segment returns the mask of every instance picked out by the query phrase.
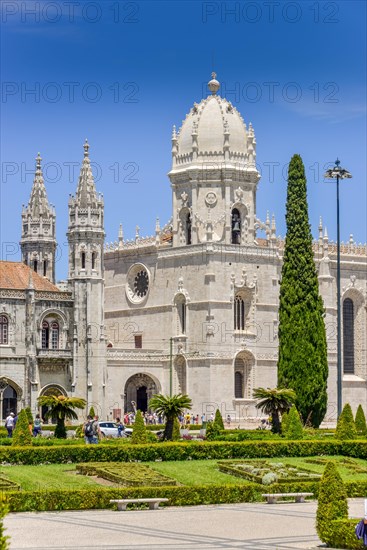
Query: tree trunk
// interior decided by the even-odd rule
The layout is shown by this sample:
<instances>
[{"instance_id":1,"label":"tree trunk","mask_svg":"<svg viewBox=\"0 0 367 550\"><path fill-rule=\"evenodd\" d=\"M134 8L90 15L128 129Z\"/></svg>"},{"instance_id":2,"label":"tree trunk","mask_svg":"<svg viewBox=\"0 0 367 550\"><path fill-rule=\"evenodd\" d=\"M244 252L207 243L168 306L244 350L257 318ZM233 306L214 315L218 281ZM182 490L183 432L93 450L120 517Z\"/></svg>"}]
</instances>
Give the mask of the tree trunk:
<instances>
[{"instance_id":1,"label":"tree trunk","mask_svg":"<svg viewBox=\"0 0 367 550\"><path fill-rule=\"evenodd\" d=\"M272 432L275 433L280 434L281 432L281 427L278 410L274 410L272 413Z\"/></svg>"},{"instance_id":2,"label":"tree trunk","mask_svg":"<svg viewBox=\"0 0 367 550\"><path fill-rule=\"evenodd\" d=\"M66 439L67 435L65 427L65 419L63 418L58 418L57 420L57 424L55 430L55 435L54 433L55 438L57 438Z\"/></svg>"},{"instance_id":3,"label":"tree trunk","mask_svg":"<svg viewBox=\"0 0 367 550\"><path fill-rule=\"evenodd\" d=\"M170 417L166 419L166 424L164 434L164 440L168 440L170 441L172 440L173 432L174 417Z\"/></svg>"}]
</instances>

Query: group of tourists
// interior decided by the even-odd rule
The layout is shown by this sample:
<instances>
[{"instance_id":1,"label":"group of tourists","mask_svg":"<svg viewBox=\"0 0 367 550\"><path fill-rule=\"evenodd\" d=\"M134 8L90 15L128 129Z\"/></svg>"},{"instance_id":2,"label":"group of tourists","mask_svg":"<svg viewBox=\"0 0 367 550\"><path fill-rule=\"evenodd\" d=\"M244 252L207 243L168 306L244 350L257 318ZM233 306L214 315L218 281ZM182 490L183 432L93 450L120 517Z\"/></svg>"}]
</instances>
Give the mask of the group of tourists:
<instances>
[{"instance_id":1,"label":"group of tourists","mask_svg":"<svg viewBox=\"0 0 367 550\"><path fill-rule=\"evenodd\" d=\"M12 438L16 425L18 418L18 414L19 413L15 414L11 411L7 417L6 416L5 423L5 427L8 433L7 437ZM32 436L36 437L42 433L42 421L39 414L37 414L33 422L29 420L28 427L30 432Z\"/></svg>"}]
</instances>

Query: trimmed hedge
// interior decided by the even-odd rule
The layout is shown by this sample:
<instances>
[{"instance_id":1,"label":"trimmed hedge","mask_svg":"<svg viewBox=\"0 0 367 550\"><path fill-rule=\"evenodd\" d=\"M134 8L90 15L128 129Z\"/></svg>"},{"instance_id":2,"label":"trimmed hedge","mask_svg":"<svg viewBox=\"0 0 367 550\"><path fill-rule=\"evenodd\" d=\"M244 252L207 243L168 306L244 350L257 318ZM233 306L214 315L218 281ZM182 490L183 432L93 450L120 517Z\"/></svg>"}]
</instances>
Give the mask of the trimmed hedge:
<instances>
[{"instance_id":1,"label":"trimmed hedge","mask_svg":"<svg viewBox=\"0 0 367 550\"><path fill-rule=\"evenodd\" d=\"M264 492L264 486L250 483L243 485L215 485L164 487L150 487L110 488L79 490L61 490L6 492L6 501L11 512L67 510L98 509L114 508L114 505L109 503L109 499L128 498L145 498L156 497L169 498L169 506L189 506L207 504L216 504L248 502L264 502L264 498L260 495ZM298 482L300 483L286 484L276 483L271 486L273 492L313 492L317 498L319 482ZM353 497L366 495L367 483L358 482L354 484L345 483L348 496Z\"/></svg>"},{"instance_id":2,"label":"trimmed hedge","mask_svg":"<svg viewBox=\"0 0 367 550\"><path fill-rule=\"evenodd\" d=\"M361 540L357 540L355 533L355 528L359 521L358 519L344 519L340 520L335 520L331 522L332 527L331 544L333 548L338 548L356 550L361 550L366 548Z\"/></svg>"},{"instance_id":3,"label":"trimmed hedge","mask_svg":"<svg viewBox=\"0 0 367 550\"><path fill-rule=\"evenodd\" d=\"M356 458L367 459L367 442L361 441L304 441L272 441L242 442L235 443L229 442L170 442L148 445L115 444L105 445L81 445L49 447L6 447L0 448L0 463L24 464L31 465L46 463L101 462L105 461L120 462L137 461L148 462L158 460L171 461L192 459L196 460L211 459L262 458L278 457L331 456L341 455Z\"/></svg>"}]
</instances>

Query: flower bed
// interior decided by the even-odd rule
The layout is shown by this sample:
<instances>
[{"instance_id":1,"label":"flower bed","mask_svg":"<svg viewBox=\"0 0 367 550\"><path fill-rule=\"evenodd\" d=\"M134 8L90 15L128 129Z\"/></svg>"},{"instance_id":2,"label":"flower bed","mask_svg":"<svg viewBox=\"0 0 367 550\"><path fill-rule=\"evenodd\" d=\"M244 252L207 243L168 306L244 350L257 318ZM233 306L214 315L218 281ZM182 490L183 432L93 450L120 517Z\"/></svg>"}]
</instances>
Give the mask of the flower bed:
<instances>
[{"instance_id":1,"label":"flower bed","mask_svg":"<svg viewBox=\"0 0 367 550\"><path fill-rule=\"evenodd\" d=\"M110 481L127 487L132 486L158 487L163 486L177 486L176 481L152 469L148 466L140 464L122 463L84 463L76 465L78 473L85 475L94 475Z\"/></svg>"},{"instance_id":2,"label":"flower bed","mask_svg":"<svg viewBox=\"0 0 367 550\"><path fill-rule=\"evenodd\" d=\"M291 483L301 481L317 481L321 478L321 474L317 474L303 468L293 466L282 462L276 463L262 460L247 462L240 461L230 462L218 462L219 471L247 479L256 483L267 485L277 482L282 483Z\"/></svg>"}]
</instances>

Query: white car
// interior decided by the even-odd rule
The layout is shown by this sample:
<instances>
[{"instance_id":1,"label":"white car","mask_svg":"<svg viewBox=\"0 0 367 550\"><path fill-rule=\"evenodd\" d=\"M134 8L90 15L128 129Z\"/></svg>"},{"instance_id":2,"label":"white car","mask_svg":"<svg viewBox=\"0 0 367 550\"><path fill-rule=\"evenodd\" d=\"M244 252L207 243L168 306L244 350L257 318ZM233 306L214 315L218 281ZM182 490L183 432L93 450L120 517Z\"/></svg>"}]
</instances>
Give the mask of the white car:
<instances>
[{"instance_id":1,"label":"white car","mask_svg":"<svg viewBox=\"0 0 367 550\"><path fill-rule=\"evenodd\" d=\"M99 426L101 433L103 437L118 437L118 430L117 425L115 422L107 421L101 421L103 422L99 422ZM125 428L123 432L122 433L122 437L127 437L131 436L132 432L132 428Z\"/></svg>"}]
</instances>

